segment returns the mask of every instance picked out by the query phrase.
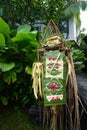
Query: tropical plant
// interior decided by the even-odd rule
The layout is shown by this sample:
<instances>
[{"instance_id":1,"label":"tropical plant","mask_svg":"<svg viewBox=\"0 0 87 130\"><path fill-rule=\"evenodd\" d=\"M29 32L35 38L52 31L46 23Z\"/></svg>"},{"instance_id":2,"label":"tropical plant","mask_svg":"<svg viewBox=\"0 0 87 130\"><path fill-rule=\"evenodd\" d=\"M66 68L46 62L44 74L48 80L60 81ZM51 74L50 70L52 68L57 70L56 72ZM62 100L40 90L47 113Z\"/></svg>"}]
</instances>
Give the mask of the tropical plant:
<instances>
[{"instance_id":1,"label":"tropical plant","mask_svg":"<svg viewBox=\"0 0 87 130\"><path fill-rule=\"evenodd\" d=\"M87 34L83 32L86 30L84 29L82 29L79 33L78 38L77 36L78 49L84 53L85 59L81 60L84 61L84 66L83 70L87 71Z\"/></svg>"},{"instance_id":2,"label":"tropical plant","mask_svg":"<svg viewBox=\"0 0 87 130\"><path fill-rule=\"evenodd\" d=\"M87 1L77 0L67 0L67 3L65 7L64 13L67 18L71 18L75 17L77 25L77 27L80 27L81 23L80 16L80 11L83 10L83 11L86 10L87 6Z\"/></svg>"},{"instance_id":3,"label":"tropical plant","mask_svg":"<svg viewBox=\"0 0 87 130\"><path fill-rule=\"evenodd\" d=\"M70 42L70 41L66 43L67 47L69 47L71 49L74 63L75 69L77 71L79 71L83 69L84 67L85 69L85 64L84 64L87 59L83 49L81 49L80 45L74 42ZM82 41L83 35L80 34L77 39L80 39L78 40ZM82 36L82 37L81 38L81 36Z\"/></svg>"},{"instance_id":4,"label":"tropical plant","mask_svg":"<svg viewBox=\"0 0 87 130\"><path fill-rule=\"evenodd\" d=\"M0 98L1 102L5 105L7 105L8 102L14 102L26 104L29 103L30 100L33 101L32 96L31 78L32 64L34 62L36 55L37 47L38 49L39 45L37 41L36 42L37 31L31 31L31 27L30 26L26 24L24 25L20 25L16 31L16 35L13 36L13 34L11 32L9 25L1 18L0 19Z\"/></svg>"},{"instance_id":5,"label":"tropical plant","mask_svg":"<svg viewBox=\"0 0 87 130\"><path fill-rule=\"evenodd\" d=\"M86 59L85 55L83 51L79 49L75 49L75 47L72 51L73 58L75 67L76 72L77 71L82 70L85 66L84 67L84 62Z\"/></svg>"}]
</instances>

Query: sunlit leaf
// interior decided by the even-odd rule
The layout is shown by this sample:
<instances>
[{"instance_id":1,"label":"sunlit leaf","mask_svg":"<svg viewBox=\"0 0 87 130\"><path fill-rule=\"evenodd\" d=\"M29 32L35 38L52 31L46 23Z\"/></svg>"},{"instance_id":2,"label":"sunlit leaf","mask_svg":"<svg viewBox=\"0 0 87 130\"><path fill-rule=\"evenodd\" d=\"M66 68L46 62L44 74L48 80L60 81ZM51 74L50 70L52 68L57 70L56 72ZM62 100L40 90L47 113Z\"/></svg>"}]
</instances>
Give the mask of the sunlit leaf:
<instances>
[{"instance_id":1,"label":"sunlit leaf","mask_svg":"<svg viewBox=\"0 0 87 130\"><path fill-rule=\"evenodd\" d=\"M20 33L25 32L26 33L30 31L31 30L31 26L27 25L29 24L23 24L25 25L20 25L18 29L17 28L17 33Z\"/></svg>"},{"instance_id":2,"label":"sunlit leaf","mask_svg":"<svg viewBox=\"0 0 87 130\"><path fill-rule=\"evenodd\" d=\"M5 72L10 70L14 68L15 67L15 63L13 62L8 63L2 62L0 64L0 68L2 72Z\"/></svg>"},{"instance_id":3,"label":"sunlit leaf","mask_svg":"<svg viewBox=\"0 0 87 130\"><path fill-rule=\"evenodd\" d=\"M29 37L30 35L33 39L34 40L35 39L37 35L37 31L32 31L30 32L29 33Z\"/></svg>"},{"instance_id":4,"label":"sunlit leaf","mask_svg":"<svg viewBox=\"0 0 87 130\"><path fill-rule=\"evenodd\" d=\"M22 33L18 33L14 38L11 39L15 42L15 41L19 41L22 42L20 41L32 40L32 39L29 35L29 34L24 33L26 32L20 32Z\"/></svg>"},{"instance_id":5,"label":"sunlit leaf","mask_svg":"<svg viewBox=\"0 0 87 130\"><path fill-rule=\"evenodd\" d=\"M1 18L0 19L0 33L2 33L6 36L9 36L10 32L10 29L7 23Z\"/></svg>"}]
</instances>

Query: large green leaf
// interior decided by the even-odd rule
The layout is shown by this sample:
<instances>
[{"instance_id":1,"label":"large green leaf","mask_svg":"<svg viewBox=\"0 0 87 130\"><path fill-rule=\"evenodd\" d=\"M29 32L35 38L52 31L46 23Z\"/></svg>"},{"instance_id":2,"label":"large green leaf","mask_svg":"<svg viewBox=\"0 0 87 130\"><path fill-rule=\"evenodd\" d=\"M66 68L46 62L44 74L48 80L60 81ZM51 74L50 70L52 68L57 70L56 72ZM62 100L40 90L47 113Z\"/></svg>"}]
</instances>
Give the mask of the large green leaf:
<instances>
[{"instance_id":1,"label":"large green leaf","mask_svg":"<svg viewBox=\"0 0 87 130\"><path fill-rule=\"evenodd\" d=\"M23 24L25 25L20 25L18 29L17 28L17 33L21 33L25 32L26 33L30 31L31 30L31 26L27 25L29 24Z\"/></svg>"},{"instance_id":2,"label":"large green leaf","mask_svg":"<svg viewBox=\"0 0 87 130\"><path fill-rule=\"evenodd\" d=\"M17 76L15 72L13 71L9 71L5 73L4 74L4 81L9 84L9 85L13 83L17 80Z\"/></svg>"},{"instance_id":3,"label":"large green leaf","mask_svg":"<svg viewBox=\"0 0 87 130\"><path fill-rule=\"evenodd\" d=\"M31 36L33 40L35 40L37 35L37 31L31 31L30 33L29 31L29 36Z\"/></svg>"},{"instance_id":4,"label":"large green leaf","mask_svg":"<svg viewBox=\"0 0 87 130\"><path fill-rule=\"evenodd\" d=\"M0 34L0 46L5 46L5 39L3 34L1 32Z\"/></svg>"},{"instance_id":5,"label":"large green leaf","mask_svg":"<svg viewBox=\"0 0 87 130\"><path fill-rule=\"evenodd\" d=\"M13 38L12 39L14 42L19 41L21 42L22 40L22 42L28 40L32 40L32 38L28 35L30 34L27 34L24 32L20 33L19 33Z\"/></svg>"},{"instance_id":6,"label":"large green leaf","mask_svg":"<svg viewBox=\"0 0 87 130\"><path fill-rule=\"evenodd\" d=\"M12 39L15 43L16 41L16 44L18 48L24 50L22 51L26 51L28 49L29 50L34 49L38 49L36 48L40 45L35 41L36 33L37 32L34 32L30 33L19 33L16 35L17 36Z\"/></svg>"},{"instance_id":7,"label":"large green leaf","mask_svg":"<svg viewBox=\"0 0 87 130\"><path fill-rule=\"evenodd\" d=\"M15 63L13 62L8 63L2 62L0 64L0 68L2 72L5 72L10 70L14 68L15 67Z\"/></svg>"},{"instance_id":8,"label":"large green leaf","mask_svg":"<svg viewBox=\"0 0 87 130\"><path fill-rule=\"evenodd\" d=\"M31 40L30 44L27 44L29 45L24 48L28 51L35 52L36 52L39 47L39 46L38 42L32 41Z\"/></svg>"},{"instance_id":9,"label":"large green leaf","mask_svg":"<svg viewBox=\"0 0 87 130\"><path fill-rule=\"evenodd\" d=\"M1 18L0 19L0 33L2 33L6 36L9 36L10 32L10 29L7 23Z\"/></svg>"},{"instance_id":10,"label":"large green leaf","mask_svg":"<svg viewBox=\"0 0 87 130\"><path fill-rule=\"evenodd\" d=\"M12 40L14 43L15 41L18 49L23 49L27 46L30 45L30 41L32 41L32 38L28 35L30 34L24 33L18 33Z\"/></svg>"}]
</instances>

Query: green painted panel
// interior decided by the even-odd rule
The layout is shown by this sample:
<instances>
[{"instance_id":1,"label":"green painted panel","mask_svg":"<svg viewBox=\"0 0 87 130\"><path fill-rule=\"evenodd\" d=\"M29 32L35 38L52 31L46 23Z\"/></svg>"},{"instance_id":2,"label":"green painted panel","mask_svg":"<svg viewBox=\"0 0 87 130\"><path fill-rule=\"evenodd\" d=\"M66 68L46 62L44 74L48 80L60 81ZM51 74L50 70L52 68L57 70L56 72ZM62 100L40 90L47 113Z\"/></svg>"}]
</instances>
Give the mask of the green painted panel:
<instances>
[{"instance_id":1,"label":"green painted panel","mask_svg":"<svg viewBox=\"0 0 87 130\"><path fill-rule=\"evenodd\" d=\"M43 94L44 92L44 106L49 106L58 105L65 104L66 102L66 61L65 52L61 52L58 50L54 50L56 51L48 51L44 52L44 87L43 92L44 90Z\"/></svg>"}]
</instances>

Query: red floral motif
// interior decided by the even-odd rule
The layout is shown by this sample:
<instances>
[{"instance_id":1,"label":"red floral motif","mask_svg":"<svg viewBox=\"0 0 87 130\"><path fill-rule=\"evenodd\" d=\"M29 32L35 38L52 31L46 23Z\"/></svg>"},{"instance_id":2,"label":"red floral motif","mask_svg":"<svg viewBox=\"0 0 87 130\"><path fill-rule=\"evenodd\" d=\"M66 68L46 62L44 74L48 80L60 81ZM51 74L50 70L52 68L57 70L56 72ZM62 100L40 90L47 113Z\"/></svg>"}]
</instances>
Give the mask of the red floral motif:
<instances>
[{"instance_id":1,"label":"red floral motif","mask_svg":"<svg viewBox=\"0 0 87 130\"><path fill-rule=\"evenodd\" d=\"M51 101L54 101L55 99L56 98L52 97Z\"/></svg>"},{"instance_id":2,"label":"red floral motif","mask_svg":"<svg viewBox=\"0 0 87 130\"><path fill-rule=\"evenodd\" d=\"M56 58L52 58L53 61L57 59Z\"/></svg>"},{"instance_id":3,"label":"red floral motif","mask_svg":"<svg viewBox=\"0 0 87 130\"><path fill-rule=\"evenodd\" d=\"M54 83L53 82L50 86L51 89L56 89L57 87L58 86Z\"/></svg>"},{"instance_id":4,"label":"red floral motif","mask_svg":"<svg viewBox=\"0 0 87 130\"><path fill-rule=\"evenodd\" d=\"M58 97L58 96L54 99L56 100L60 100Z\"/></svg>"},{"instance_id":5,"label":"red floral motif","mask_svg":"<svg viewBox=\"0 0 87 130\"><path fill-rule=\"evenodd\" d=\"M49 69L51 69L51 66L48 66Z\"/></svg>"},{"instance_id":6,"label":"red floral motif","mask_svg":"<svg viewBox=\"0 0 87 130\"><path fill-rule=\"evenodd\" d=\"M59 96L55 97L52 97L51 101L56 101L61 100L57 97Z\"/></svg>"},{"instance_id":7,"label":"red floral motif","mask_svg":"<svg viewBox=\"0 0 87 130\"><path fill-rule=\"evenodd\" d=\"M50 58L49 56L48 60L51 61L53 61L57 59L55 58Z\"/></svg>"},{"instance_id":8,"label":"red floral motif","mask_svg":"<svg viewBox=\"0 0 87 130\"><path fill-rule=\"evenodd\" d=\"M51 59L52 58L48 58L49 62Z\"/></svg>"},{"instance_id":9,"label":"red floral motif","mask_svg":"<svg viewBox=\"0 0 87 130\"><path fill-rule=\"evenodd\" d=\"M55 66L56 69L59 69L59 66Z\"/></svg>"}]
</instances>

